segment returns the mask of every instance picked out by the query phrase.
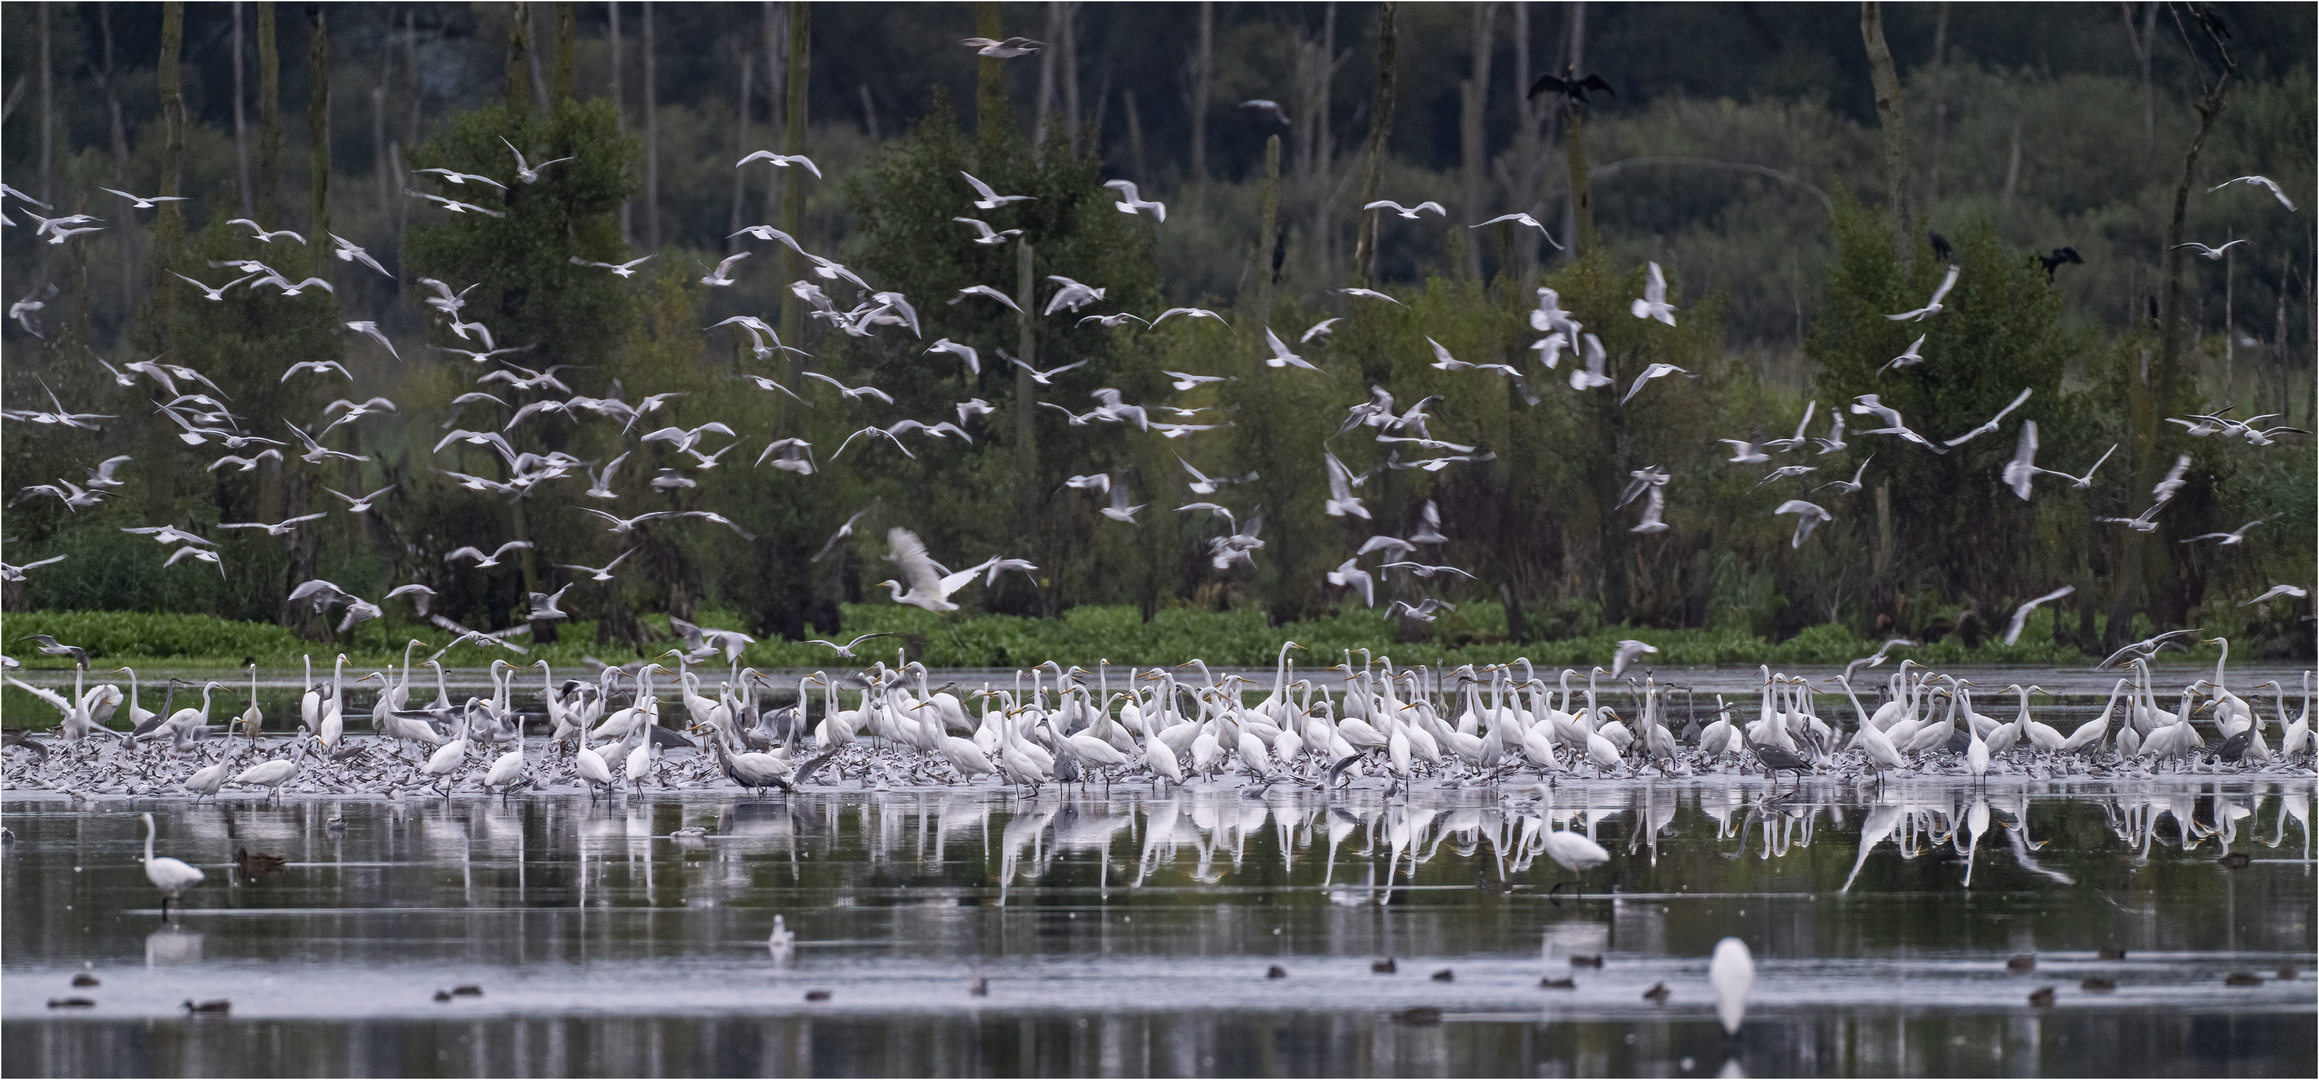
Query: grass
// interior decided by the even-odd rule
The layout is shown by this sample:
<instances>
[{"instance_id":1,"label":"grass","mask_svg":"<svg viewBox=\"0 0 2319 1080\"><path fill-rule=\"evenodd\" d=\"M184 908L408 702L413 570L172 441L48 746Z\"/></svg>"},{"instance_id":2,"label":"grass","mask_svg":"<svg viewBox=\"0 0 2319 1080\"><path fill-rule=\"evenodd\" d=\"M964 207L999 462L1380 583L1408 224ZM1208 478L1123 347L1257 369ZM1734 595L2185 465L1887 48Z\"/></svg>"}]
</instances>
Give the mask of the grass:
<instances>
[{"instance_id":1,"label":"grass","mask_svg":"<svg viewBox=\"0 0 2319 1080\"><path fill-rule=\"evenodd\" d=\"M1619 640L1632 637L1656 645L1663 666L1842 664L1875 648L1838 624L1813 627L1778 643L1737 630L1608 628L1554 641L1507 642L1503 610L1494 604L1474 603L1432 625L1428 639L1399 643L1397 624L1377 613L1356 608L1313 620L1268 627L1260 612L1165 609L1148 621L1128 607L1083 607L1049 620L997 615L945 615L886 604L845 605L839 639L880 631L897 637L862 645L863 659L893 659L897 647L934 667L1028 667L1048 660L1091 667L1102 659L1116 664L1173 665L1197 658L1216 666L1270 666L1284 640L1298 642L1306 663L1334 663L1346 649L1370 649L1399 663L1495 663L1526 657L1541 667L1579 666L1607 661ZM399 659L401 644L414 637L439 645L447 635L432 626L369 621L338 642L306 642L282 627L184 614L124 612L30 612L5 616L0 632L27 667L67 667L66 658L41 656L16 642L38 632L90 649L97 668L132 665L233 669L249 656L268 667L295 666L309 654L319 667L346 651L352 668L375 669ZM2014 647L1991 641L1973 650L1951 639L1898 653L1931 664L2078 664L2087 656L2051 639L2050 622L2035 621ZM639 659L640 652L597 645L592 621L566 623L556 644L526 645L526 655L462 644L443 657L451 666L486 666L495 658L576 667L586 655L617 664ZM819 668L845 665L823 647L771 639L749 646L742 662L762 668ZM740 628L745 624L730 612L702 611L702 626ZM642 652L651 656L668 646L660 643Z\"/></svg>"}]
</instances>

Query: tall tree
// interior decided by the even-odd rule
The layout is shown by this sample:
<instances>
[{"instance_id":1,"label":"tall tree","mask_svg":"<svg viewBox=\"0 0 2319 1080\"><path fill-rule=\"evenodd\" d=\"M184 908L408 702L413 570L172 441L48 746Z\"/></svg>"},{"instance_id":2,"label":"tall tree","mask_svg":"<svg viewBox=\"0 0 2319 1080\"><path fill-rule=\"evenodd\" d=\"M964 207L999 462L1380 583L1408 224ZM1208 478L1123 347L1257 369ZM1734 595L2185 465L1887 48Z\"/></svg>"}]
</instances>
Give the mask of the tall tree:
<instances>
[{"instance_id":1,"label":"tall tree","mask_svg":"<svg viewBox=\"0 0 2319 1080\"><path fill-rule=\"evenodd\" d=\"M761 8L763 63L765 94L768 105L768 122L773 145L785 145L785 111L787 36L786 5L775 0L763 0ZM778 216L783 169L766 162L762 167L764 220L770 222Z\"/></svg>"},{"instance_id":2,"label":"tall tree","mask_svg":"<svg viewBox=\"0 0 2319 1080\"><path fill-rule=\"evenodd\" d=\"M654 4L647 0L642 5L642 53L643 107L645 115L645 211L647 246L656 251L661 247L659 188L658 95Z\"/></svg>"},{"instance_id":3,"label":"tall tree","mask_svg":"<svg viewBox=\"0 0 2319 1080\"><path fill-rule=\"evenodd\" d=\"M1048 135L1048 130L1056 89L1056 56L1059 51L1057 44L1062 18L1062 4L1057 0L1048 0L1044 35L1046 46L1039 51L1039 75L1033 119L1032 148L1034 152L1043 148Z\"/></svg>"},{"instance_id":4,"label":"tall tree","mask_svg":"<svg viewBox=\"0 0 2319 1080\"><path fill-rule=\"evenodd\" d=\"M1463 192L1460 209L1469 222L1481 220L1485 215L1485 188L1487 157L1485 119L1489 88L1496 2L1483 2L1472 5L1472 42L1470 64L1471 77L1461 84L1461 145ZM1479 244L1467 243L1466 248L1466 269L1468 276L1478 278L1482 269Z\"/></svg>"},{"instance_id":5,"label":"tall tree","mask_svg":"<svg viewBox=\"0 0 2319 1080\"><path fill-rule=\"evenodd\" d=\"M573 92L576 40L576 12L574 0L556 0L554 11L556 19L556 37L550 88L551 103L571 100Z\"/></svg>"},{"instance_id":6,"label":"tall tree","mask_svg":"<svg viewBox=\"0 0 2319 1080\"><path fill-rule=\"evenodd\" d=\"M243 216L255 216L254 197L245 104L247 95L244 71L245 54L243 8L243 0L233 0L231 7L232 20L231 35L233 99L232 111L234 130L237 190Z\"/></svg>"},{"instance_id":7,"label":"tall tree","mask_svg":"<svg viewBox=\"0 0 2319 1080\"><path fill-rule=\"evenodd\" d=\"M99 12L102 66L97 72L105 97L109 121L114 187L125 190L133 188L130 177L130 153L125 128L123 105L117 92L117 73L111 17L112 4L102 3ZM126 265L134 268L142 262L138 249L139 232L136 219L132 216L124 219L117 227ZM137 274L124 272L121 277L123 311L135 310Z\"/></svg>"},{"instance_id":8,"label":"tall tree","mask_svg":"<svg viewBox=\"0 0 2319 1080\"><path fill-rule=\"evenodd\" d=\"M1069 145L1074 155L1080 152L1081 129L1084 119L1081 110L1076 21L1080 3L1076 0L1057 0L1061 14L1059 38L1062 95Z\"/></svg>"},{"instance_id":9,"label":"tall tree","mask_svg":"<svg viewBox=\"0 0 2319 1080\"><path fill-rule=\"evenodd\" d=\"M807 93L810 75L811 25L811 5L803 0L791 0L788 16L789 30L783 142L785 155L803 154L807 119ZM793 167L784 169L781 214L784 230L794 237L801 233L803 169ZM802 338L803 300L784 289L782 315L785 340L796 341ZM783 280L789 280L792 264L785 247L782 251ZM802 371L801 362L792 361L791 372Z\"/></svg>"},{"instance_id":10,"label":"tall tree","mask_svg":"<svg viewBox=\"0 0 2319 1080\"><path fill-rule=\"evenodd\" d=\"M328 277L328 202L331 167L330 123L332 59L326 11L322 4L309 4L307 8L309 36L309 68L310 90L308 116L310 183L309 249L312 265L311 274Z\"/></svg>"},{"instance_id":11,"label":"tall tree","mask_svg":"<svg viewBox=\"0 0 2319 1080\"><path fill-rule=\"evenodd\" d=\"M609 95L615 118L616 132L623 137L626 133L626 109L624 91L625 74L620 5L619 0L606 0L607 30L610 72ZM620 204L617 215L622 245L633 244L631 224L631 201L624 198Z\"/></svg>"},{"instance_id":12,"label":"tall tree","mask_svg":"<svg viewBox=\"0 0 2319 1080\"><path fill-rule=\"evenodd\" d=\"M257 220L270 226L279 227L280 203L281 157L284 137L280 97L280 71L274 0L258 0L256 7L256 31L259 70L260 126L258 177Z\"/></svg>"},{"instance_id":13,"label":"tall tree","mask_svg":"<svg viewBox=\"0 0 2319 1080\"><path fill-rule=\"evenodd\" d=\"M1007 100L1007 75L1004 61L985 55L979 59L977 72L976 119L978 143L985 146L995 145L1003 132L1009 128ZM1004 40L1001 5L993 0L978 0L975 9L977 35L992 40Z\"/></svg>"},{"instance_id":14,"label":"tall tree","mask_svg":"<svg viewBox=\"0 0 2319 1080\"><path fill-rule=\"evenodd\" d=\"M2213 55L2211 82L2205 75L2209 61L2200 56L2178 11L2168 7L2200 76L2201 96L2193 102L2200 122L2184 153L2165 238L2157 362L2145 378L2133 381L2131 411L2136 490L2151 489L2168 466L2169 448L2162 447L2161 418L2176 414L2189 387L2188 364L2183 360L2185 299L2183 277L2187 203L2207 140L2226 107L2237 69L2219 15L2203 7L2194 13ZM2195 597L2170 594L2163 584L2176 567L2167 528L2155 533L2133 533L2126 539L2125 554L2105 643L2113 648L2132 639L2131 616L2138 609L2169 622L2178 621Z\"/></svg>"},{"instance_id":15,"label":"tall tree","mask_svg":"<svg viewBox=\"0 0 2319 1080\"><path fill-rule=\"evenodd\" d=\"M1212 94L1214 54L1214 21L1213 4L1208 0L1201 0L1198 10L1198 35L1188 91L1191 125L1189 171L1189 182L1195 186L1204 184L1208 177L1207 152L1207 116Z\"/></svg>"},{"instance_id":16,"label":"tall tree","mask_svg":"<svg viewBox=\"0 0 2319 1080\"><path fill-rule=\"evenodd\" d=\"M1930 64L1928 121L1930 133L1930 158L1925 203L1928 221L1940 198L1945 134L1947 126L1948 104L1944 96L1945 61L1948 48L1950 5L1946 0L1942 0L1937 6L1936 26L1933 50Z\"/></svg>"},{"instance_id":17,"label":"tall tree","mask_svg":"<svg viewBox=\"0 0 2319 1080\"><path fill-rule=\"evenodd\" d=\"M55 110L53 68L53 47L51 25L51 3L43 0L38 7L40 103L40 156L39 160L41 199L54 206L56 201L54 166Z\"/></svg>"},{"instance_id":18,"label":"tall tree","mask_svg":"<svg viewBox=\"0 0 2319 1080\"><path fill-rule=\"evenodd\" d=\"M163 7L161 50L157 66L157 79L164 130L164 146L160 194L178 196L182 185L187 151L187 117L180 60L184 33L184 12L182 0L168 0ZM155 220L156 273L165 272L175 260L176 249L184 234L184 217L180 202L163 203ZM161 314L165 326L173 322L174 289L165 292Z\"/></svg>"},{"instance_id":19,"label":"tall tree","mask_svg":"<svg viewBox=\"0 0 2319 1080\"><path fill-rule=\"evenodd\" d=\"M506 50L504 97L512 109L527 110L532 103L534 95L530 40L530 5L523 0L516 0L510 6Z\"/></svg>"},{"instance_id":20,"label":"tall tree","mask_svg":"<svg viewBox=\"0 0 2319 1080\"><path fill-rule=\"evenodd\" d=\"M736 49L740 54L739 80L736 90L734 125L734 159L738 161L749 153L748 140L750 121L750 88L754 78L755 55L747 49ZM732 173L726 247L728 253L739 250L746 188L746 171L736 167Z\"/></svg>"},{"instance_id":21,"label":"tall tree","mask_svg":"<svg viewBox=\"0 0 2319 1080\"><path fill-rule=\"evenodd\" d=\"M1910 180L1912 169L1900 80L1884 34L1879 0L1864 0L1861 10L1861 31L1868 58L1880 123L1888 185L1887 210L1892 231L1895 256L1909 262L1916 247Z\"/></svg>"},{"instance_id":22,"label":"tall tree","mask_svg":"<svg viewBox=\"0 0 2319 1080\"><path fill-rule=\"evenodd\" d=\"M1392 121L1395 97L1397 35L1396 30L1396 5L1392 0L1379 4L1375 95L1367 144L1361 203L1364 207L1377 199L1383 162ZM1362 287L1370 286L1374 271L1378 214L1363 209L1360 213L1352 276L1355 284Z\"/></svg>"}]
</instances>

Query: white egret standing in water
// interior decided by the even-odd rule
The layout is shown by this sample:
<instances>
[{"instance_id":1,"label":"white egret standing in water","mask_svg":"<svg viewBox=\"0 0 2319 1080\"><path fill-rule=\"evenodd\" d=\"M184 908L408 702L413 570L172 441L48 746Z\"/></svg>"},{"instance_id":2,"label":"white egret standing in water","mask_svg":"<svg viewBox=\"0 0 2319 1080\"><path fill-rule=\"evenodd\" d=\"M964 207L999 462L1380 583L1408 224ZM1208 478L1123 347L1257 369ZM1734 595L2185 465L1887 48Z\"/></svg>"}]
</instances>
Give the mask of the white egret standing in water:
<instances>
[{"instance_id":1,"label":"white egret standing in water","mask_svg":"<svg viewBox=\"0 0 2319 1080\"><path fill-rule=\"evenodd\" d=\"M1726 937L1716 944L1709 967L1709 978L1715 997L1718 1017L1728 1036L1736 1037L1742 1024L1746 1008L1746 999L1754 978L1754 965L1749 947L1737 937Z\"/></svg>"},{"instance_id":2,"label":"white egret standing in water","mask_svg":"<svg viewBox=\"0 0 2319 1080\"><path fill-rule=\"evenodd\" d=\"M162 917L167 920L170 900L180 898L185 891L205 878L203 871L175 858L154 856L154 848L156 827L152 813L142 814L146 830L143 864L146 876L162 894Z\"/></svg>"}]
</instances>

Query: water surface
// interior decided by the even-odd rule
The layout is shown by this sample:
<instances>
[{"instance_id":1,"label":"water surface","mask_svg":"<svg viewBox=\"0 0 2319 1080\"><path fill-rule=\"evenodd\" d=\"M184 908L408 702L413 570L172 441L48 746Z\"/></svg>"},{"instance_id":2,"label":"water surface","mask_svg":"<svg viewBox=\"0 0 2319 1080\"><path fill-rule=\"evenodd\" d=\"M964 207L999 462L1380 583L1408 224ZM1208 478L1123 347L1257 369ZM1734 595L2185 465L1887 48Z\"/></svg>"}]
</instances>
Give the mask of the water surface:
<instances>
[{"instance_id":1,"label":"water surface","mask_svg":"<svg viewBox=\"0 0 2319 1080\"><path fill-rule=\"evenodd\" d=\"M845 790L764 800L700 791L596 802L583 797L229 799L221 805L8 793L0 923L0 1065L9 1075L1322 1074L2185 1074L2312 1075L2317 1062L2309 774L1962 784L1936 777L1863 786L1827 777L1778 787L1740 776L1563 784L1542 801L1521 786L1247 794L1230 785L1156 794L1148 787ZM1759 966L1746 1027L1730 1041L1715 1022L1705 958L1724 935L1747 941ZM144 809L157 810L162 849L209 873L166 926L139 865ZM1575 828L1611 850L1610 863L1575 876L1539 853L1545 828ZM283 871L246 882L231 867L237 849L283 856ZM799 941L786 959L765 944L777 912ZM185 999L230 999L229 1015L187 1017ZM95 1007L51 1010L47 1000L75 993ZM84 965L102 985L70 987Z\"/></svg>"}]
</instances>

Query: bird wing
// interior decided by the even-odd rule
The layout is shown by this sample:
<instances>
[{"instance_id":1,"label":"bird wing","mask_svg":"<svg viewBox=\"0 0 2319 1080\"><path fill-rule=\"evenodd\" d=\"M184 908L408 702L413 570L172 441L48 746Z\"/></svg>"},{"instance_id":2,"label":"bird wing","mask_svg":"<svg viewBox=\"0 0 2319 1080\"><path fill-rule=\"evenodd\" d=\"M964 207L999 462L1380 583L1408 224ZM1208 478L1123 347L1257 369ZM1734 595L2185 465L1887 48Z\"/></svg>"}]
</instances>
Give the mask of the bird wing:
<instances>
[{"instance_id":1,"label":"bird wing","mask_svg":"<svg viewBox=\"0 0 2319 1080\"><path fill-rule=\"evenodd\" d=\"M2016 451L2012 464L2018 468L2032 467L2040 443L2036 421L2025 421L2021 428Z\"/></svg>"},{"instance_id":2,"label":"bird wing","mask_svg":"<svg viewBox=\"0 0 2319 1080\"><path fill-rule=\"evenodd\" d=\"M973 176L961 170L961 175L984 200L994 200L998 198L994 190L986 184Z\"/></svg>"},{"instance_id":3,"label":"bird wing","mask_svg":"<svg viewBox=\"0 0 2319 1080\"><path fill-rule=\"evenodd\" d=\"M1948 268L1943 281L1936 290L1928 306L1935 306L1940 305L1957 281L1961 270L1959 265L1951 264Z\"/></svg>"},{"instance_id":4,"label":"bird wing","mask_svg":"<svg viewBox=\"0 0 2319 1080\"><path fill-rule=\"evenodd\" d=\"M937 567L920 539L906 528L894 527L888 532L889 558L901 568L913 591L934 595L939 590L942 579Z\"/></svg>"}]
</instances>

